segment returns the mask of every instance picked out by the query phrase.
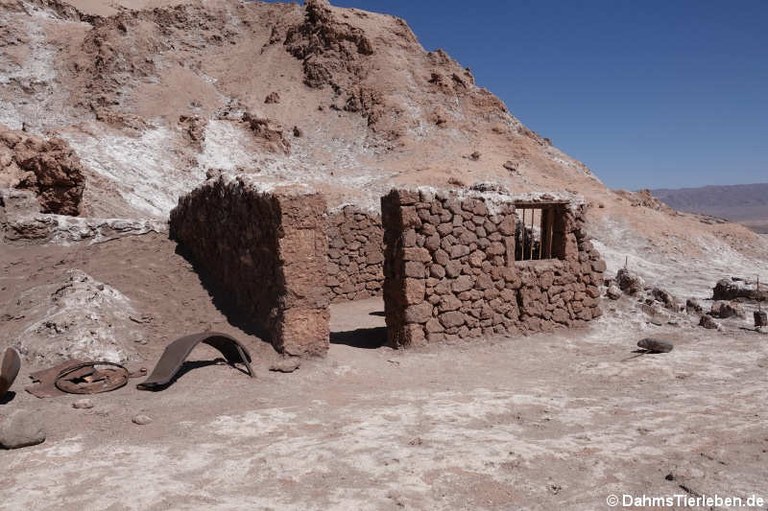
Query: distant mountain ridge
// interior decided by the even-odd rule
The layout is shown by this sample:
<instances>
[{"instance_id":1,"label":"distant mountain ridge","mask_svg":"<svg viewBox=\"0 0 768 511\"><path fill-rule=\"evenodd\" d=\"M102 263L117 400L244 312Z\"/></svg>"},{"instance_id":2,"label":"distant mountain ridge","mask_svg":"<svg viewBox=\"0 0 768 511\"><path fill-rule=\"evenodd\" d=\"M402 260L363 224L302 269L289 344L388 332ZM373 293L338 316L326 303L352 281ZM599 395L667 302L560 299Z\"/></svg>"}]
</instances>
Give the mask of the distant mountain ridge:
<instances>
[{"instance_id":1,"label":"distant mountain ridge","mask_svg":"<svg viewBox=\"0 0 768 511\"><path fill-rule=\"evenodd\" d=\"M758 183L754 184L717 186L708 186L693 188L667 189L655 189L650 191L654 196L673 208L681 211L705 214L723 218L741 223L760 233L768 233L768 183Z\"/></svg>"}]
</instances>

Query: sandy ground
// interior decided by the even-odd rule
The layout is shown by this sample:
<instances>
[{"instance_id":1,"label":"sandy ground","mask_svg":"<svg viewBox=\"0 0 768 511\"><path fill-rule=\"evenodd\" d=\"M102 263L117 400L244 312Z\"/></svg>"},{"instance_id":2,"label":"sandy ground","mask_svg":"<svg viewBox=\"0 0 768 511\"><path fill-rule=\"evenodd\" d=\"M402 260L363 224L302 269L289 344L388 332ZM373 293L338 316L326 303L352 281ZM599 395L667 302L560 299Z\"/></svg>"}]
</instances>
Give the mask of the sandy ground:
<instances>
[{"instance_id":1,"label":"sandy ground","mask_svg":"<svg viewBox=\"0 0 768 511\"><path fill-rule=\"evenodd\" d=\"M173 386L159 393L137 391L135 382L114 392L90 397L95 405L90 411L71 408L78 395L40 400L22 391L32 367L24 367L14 387L15 396L0 407L0 418L18 409L37 410L46 425L48 440L39 446L0 453L0 487L4 488L0 509L435 509L607 509L606 499L610 494L642 496L707 495L768 497L768 435L765 406L768 360L768 336L748 330L747 321L729 323L722 332L708 331L685 324L656 327L630 314L630 298L606 304L606 315L587 329L521 338L494 338L399 352L380 346L384 333L381 301L376 299L333 306L332 346L327 359L307 361L291 375L267 371L277 357L269 346L235 326L213 304L196 276L163 236L149 235L85 247L26 247L27 258L19 262L10 248L0 255L4 292L37 285L73 264L126 294L138 309L154 313L149 329L156 337L140 348L150 369L163 346L176 335L213 327L237 335L254 353L256 377L252 379L225 365L194 364ZM636 356L635 341L650 334L675 341L675 350L668 354ZM215 353L202 346L193 353L193 360L211 360ZM141 413L154 421L141 427L130 420ZM118 258L130 246L130 257Z\"/></svg>"}]
</instances>

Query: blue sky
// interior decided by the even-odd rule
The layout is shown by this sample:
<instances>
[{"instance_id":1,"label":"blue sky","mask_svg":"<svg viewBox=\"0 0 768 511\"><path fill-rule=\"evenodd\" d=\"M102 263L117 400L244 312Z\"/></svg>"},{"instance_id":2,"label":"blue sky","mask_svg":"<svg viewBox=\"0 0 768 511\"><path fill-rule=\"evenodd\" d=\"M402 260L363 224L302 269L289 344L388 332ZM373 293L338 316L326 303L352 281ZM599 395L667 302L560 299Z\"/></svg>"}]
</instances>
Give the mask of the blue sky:
<instances>
[{"instance_id":1,"label":"blue sky","mask_svg":"<svg viewBox=\"0 0 768 511\"><path fill-rule=\"evenodd\" d=\"M331 0L333 5L388 13L405 18L427 50L442 48L474 73L478 84L498 95L521 121L571 155L585 162L610 187L632 189L768 182L768 0L560 0L474 0Z\"/></svg>"}]
</instances>

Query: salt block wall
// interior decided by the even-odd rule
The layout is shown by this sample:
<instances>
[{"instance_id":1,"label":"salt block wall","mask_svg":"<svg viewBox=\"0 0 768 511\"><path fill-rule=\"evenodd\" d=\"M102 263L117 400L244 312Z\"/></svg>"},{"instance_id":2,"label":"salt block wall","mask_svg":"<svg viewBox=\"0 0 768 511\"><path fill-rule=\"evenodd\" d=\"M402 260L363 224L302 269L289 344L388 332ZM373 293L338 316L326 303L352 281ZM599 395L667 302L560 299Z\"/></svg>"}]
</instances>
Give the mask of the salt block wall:
<instances>
[{"instance_id":1,"label":"salt block wall","mask_svg":"<svg viewBox=\"0 0 768 511\"><path fill-rule=\"evenodd\" d=\"M244 178L220 177L208 181L182 198L170 217L170 235L182 244L197 267L215 284L216 292L226 294L240 311L249 316L265 333L278 351L297 356L322 355L327 351L329 343L329 300L325 284L327 267L326 204L322 195L286 187L264 192Z\"/></svg>"},{"instance_id":2,"label":"salt block wall","mask_svg":"<svg viewBox=\"0 0 768 511\"><path fill-rule=\"evenodd\" d=\"M363 210L351 205L347 205L330 213L328 217L328 285L333 303L362 299L381 295L383 282L383 230L379 213Z\"/></svg>"},{"instance_id":3,"label":"salt block wall","mask_svg":"<svg viewBox=\"0 0 768 511\"><path fill-rule=\"evenodd\" d=\"M589 241L583 229L583 210L562 206L555 234L561 237L560 259L536 261L514 261L514 238L516 223L514 199L495 196L492 201L481 194L435 194L429 191L394 190L382 198L382 218L385 239L384 294L389 343L396 347L446 340L502 334L529 333L579 325L601 314L597 298L605 264Z\"/></svg>"}]
</instances>

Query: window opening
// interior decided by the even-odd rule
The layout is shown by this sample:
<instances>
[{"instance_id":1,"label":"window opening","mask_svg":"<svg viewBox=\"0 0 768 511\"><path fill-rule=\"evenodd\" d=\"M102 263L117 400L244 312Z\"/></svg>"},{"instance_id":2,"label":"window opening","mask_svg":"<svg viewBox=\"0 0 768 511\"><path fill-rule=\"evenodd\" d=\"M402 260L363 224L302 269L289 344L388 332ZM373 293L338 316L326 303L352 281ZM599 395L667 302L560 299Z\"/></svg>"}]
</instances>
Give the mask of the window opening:
<instances>
[{"instance_id":1,"label":"window opening","mask_svg":"<svg viewBox=\"0 0 768 511\"><path fill-rule=\"evenodd\" d=\"M553 259L562 258L562 233L562 207L557 205L526 205L516 205L515 254L515 260L519 261Z\"/></svg>"}]
</instances>

